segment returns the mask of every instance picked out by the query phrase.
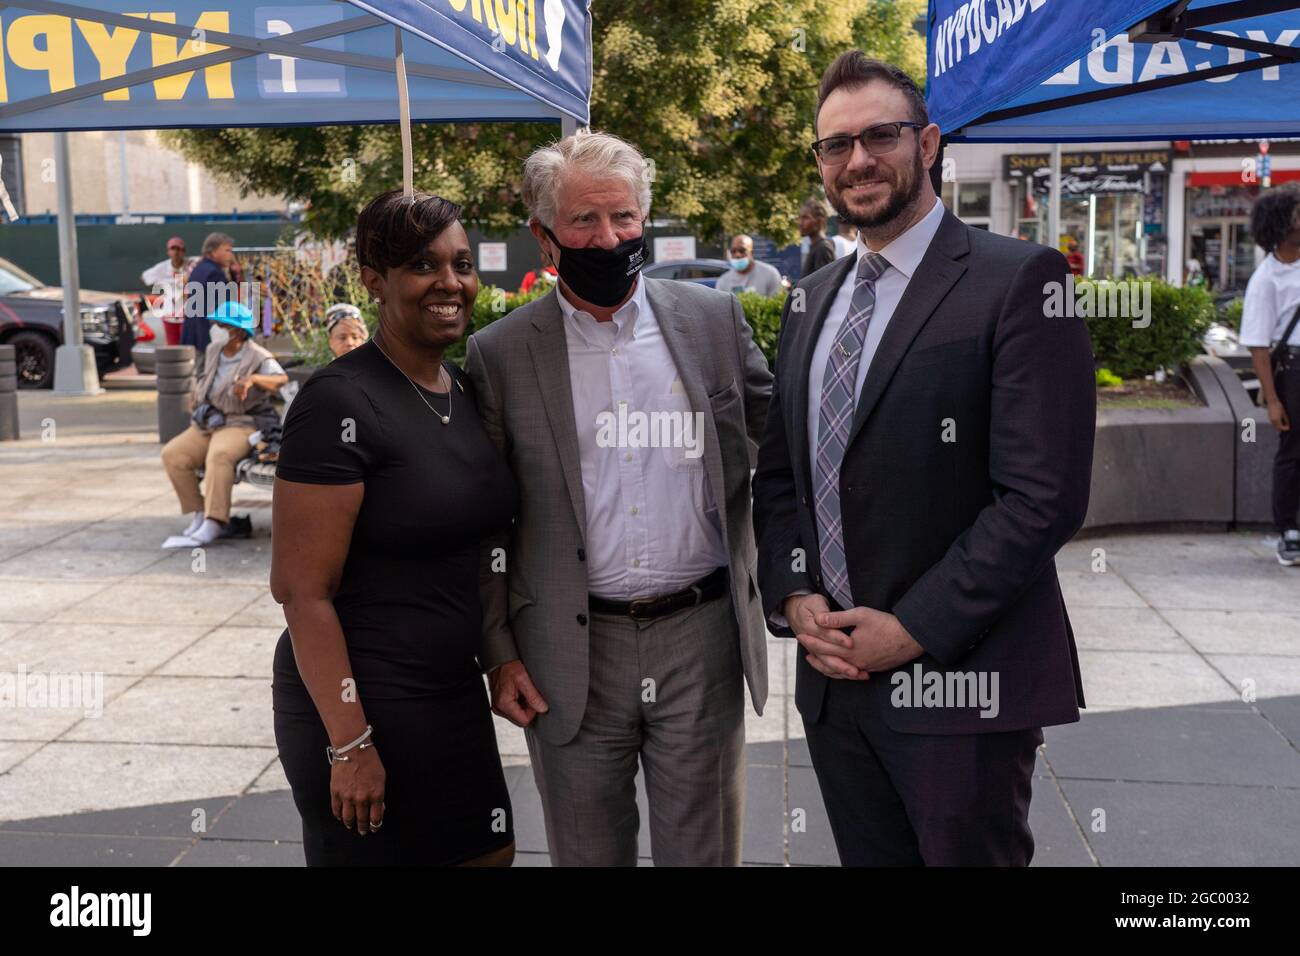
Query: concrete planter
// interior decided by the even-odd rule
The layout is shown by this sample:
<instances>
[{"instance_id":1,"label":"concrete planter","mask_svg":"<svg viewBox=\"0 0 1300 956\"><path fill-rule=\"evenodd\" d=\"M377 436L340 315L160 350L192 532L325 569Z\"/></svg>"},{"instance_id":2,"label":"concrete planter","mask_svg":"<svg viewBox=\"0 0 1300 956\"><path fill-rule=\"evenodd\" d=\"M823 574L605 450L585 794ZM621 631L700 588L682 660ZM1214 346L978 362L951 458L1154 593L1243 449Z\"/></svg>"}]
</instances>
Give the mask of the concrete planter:
<instances>
[{"instance_id":1,"label":"concrete planter","mask_svg":"<svg viewBox=\"0 0 1300 956\"><path fill-rule=\"evenodd\" d=\"M1180 409L1102 409L1098 415L1089 510L1083 528L1090 529L1167 524L1226 527L1268 521L1270 465L1277 438L1262 411L1255 408L1231 369L1220 359L1200 355L1185 367L1190 384L1204 407ZM1242 442L1242 420L1255 418L1255 442Z\"/></svg>"}]
</instances>

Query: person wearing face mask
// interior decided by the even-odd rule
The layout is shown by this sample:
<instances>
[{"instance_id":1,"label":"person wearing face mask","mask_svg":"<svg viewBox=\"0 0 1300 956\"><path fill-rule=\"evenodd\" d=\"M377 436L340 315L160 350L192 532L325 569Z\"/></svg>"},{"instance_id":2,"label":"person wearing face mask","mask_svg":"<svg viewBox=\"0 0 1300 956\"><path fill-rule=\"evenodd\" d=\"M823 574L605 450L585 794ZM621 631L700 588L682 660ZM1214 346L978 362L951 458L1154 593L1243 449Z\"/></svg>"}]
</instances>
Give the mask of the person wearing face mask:
<instances>
[{"instance_id":1,"label":"person wearing face mask","mask_svg":"<svg viewBox=\"0 0 1300 956\"><path fill-rule=\"evenodd\" d=\"M225 535L229 519L236 464L250 452L249 437L257 431L259 418L277 416L269 397L288 381L287 375L269 351L251 340L257 322L248 308L237 302L226 302L208 316L211 329L204 370L196 375L192 396L193 413L191 425L162 448L162 461L189 523L185 531L164 541L163 549L188 548L205 545ZM197 471L203 468L207 494L202 494Z\"/></svg>"},{"instance_id":2,"label":"person wearing face mask","mask_svg":"<svg viewBox=\"0 0 1300 956\"><path fill-rule=\"evenodd\" d=\"M750 449L762 430L771 377L736 297L695 284L642 277L651 179L642 153L616 136L584 130L534 152L524 163L523 190L531 231L559 269L558 287L477 332L468 342L466 369L475 383L487 431L504 451L522 487L520 517L509 537L487 542L485 565L500 546L504 572L483 576L483 666L488 672L495 712L525 728L534 775L541 795L551 858L556 865L636 865L639 825L634 782L638 765L644 770L655 865L738 865L744 790L744 684L761 714L767 695L766 635L751 573L754 547L749 517Z\"/></svg>"},{"instance_id":3,"label":"person wearing face mask","mask_svg":"<svg viewBox=\"0 0 1300 956\"><path fill-rule=\"evenodd\" d=\"M480 285L458 205L434 195L393 190L372 199L357 219L356 252L362 281L377 303L380 324L373 338L318 371L302 386L286 417L274 488L271 590L286 619L273 662L274 729L279 755L301 817L306 864L313 866L444 865L510 865L514 852L511 806L478 657L482 615L478 593L481 543L508 528L518 508L516 482L478 414L474 387L445 354L467 331Z\"/></svg>"},{"instance_id":4,"label":"person wearing face mask","mask_svg":"<svg viewBox=\"0 0 1300 956\"><path fill-rule=\"evenodd\" d=\"M733 237L729 246L728 260L729 270L718 278L715 288L720 291L728 292L753 291L765 296L777 295L783 288L779 271L770 265L756 260L753 256L753 240L747 235L741 234Z\"/></svg>"}]
</instances>

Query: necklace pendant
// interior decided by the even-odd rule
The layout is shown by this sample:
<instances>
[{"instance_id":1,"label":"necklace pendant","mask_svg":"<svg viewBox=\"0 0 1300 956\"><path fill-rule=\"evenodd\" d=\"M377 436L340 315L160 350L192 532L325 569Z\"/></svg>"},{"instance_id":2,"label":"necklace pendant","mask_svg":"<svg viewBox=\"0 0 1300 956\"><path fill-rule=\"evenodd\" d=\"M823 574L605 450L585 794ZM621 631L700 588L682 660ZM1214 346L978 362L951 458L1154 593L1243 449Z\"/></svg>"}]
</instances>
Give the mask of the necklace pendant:
<instances>
[{"instance_id":1,"label":"necklace pendant","mask_svg":"<svg viewBox=\"0 0 1300 956\"><path fill-rule=\"evenodd\" d=\"M443 425L448 425L450 421L450 416L440 416L440 420Z\"/></svg>"}]
</instances>

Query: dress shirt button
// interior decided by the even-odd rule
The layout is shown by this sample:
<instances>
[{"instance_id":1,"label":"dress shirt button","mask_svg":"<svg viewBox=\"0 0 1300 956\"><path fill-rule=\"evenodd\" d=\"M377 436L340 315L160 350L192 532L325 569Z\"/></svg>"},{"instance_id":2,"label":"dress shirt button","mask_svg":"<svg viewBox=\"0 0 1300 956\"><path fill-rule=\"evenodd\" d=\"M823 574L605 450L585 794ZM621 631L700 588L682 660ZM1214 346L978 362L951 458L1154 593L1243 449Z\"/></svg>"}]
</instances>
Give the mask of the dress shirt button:
<instances>
[{"instance_id":1,"label":"dress shirt button","mask_svg":"<svg viewBox=\"0 0 1300 956\"><path fill-rule=\"evenodd\" d=\"M633 455L630 451L625 454L625 460L629 462L633 460Z\"/></svg>"},{"instance_id":2,"label":"dress shirt button","mask_svg":"<svg viewBox=\"0 0 1300 956\"><path fill-rule=\"evenodd\" d=\"M585 549L581 548L577 548L577 557L579 561L585 561L586 556Z\"/></svg>"},{"instance_id":3,"label":"dress shirt button","mask_svg":"<svg viewBox=\"0 0 1300 956\"><path fill-rule=\"evenodd\" d=\"M576 618L579 625L586 626L588 622L587 615L583 613L579 613Z\"/></svg>"},{"instance_id":4,"label":"dress shirt button","mask_svg":"<svg viewBox=\"0 0 1300 956\"><path fill-rule=\"evenodd\" d=\"M849 485L850 486L846 486L846 492L852 492L853 490L853 486Z\"/></svg>"},{"instance_id":5,"label":"dress shirt button","mask_svg":"<svg viewBox=\"0 0 1300 956\"><path fill-rule=\"evenodd\" d=\"M808 502L806 496L802 497L801 498L801 504L805 506L807 506Z\"/></svg>"},{"instance_id":6,"label":"dress shirt button","mask_svg":"<svg viewBox=\"0 0 1300 956\"><path fill-rule=\"evenodd\" d=\"M632 506L630 509L630 514L635 515L639 513L639 510L637 506Z\"/></svg>"},{"instance_id":7,"label":"dress shirt button","mask_svg":"<svg viewBox=\"0 0 1300 956\"><path fill-rule=\"evenodd\" d=\"M639 559L634 559L632 563L632 568L640 568L640 563Z\"/></svg>"},{"instance_id":8,"label":"dress shirt button","mask_svg":"<svg viewBox=\"0 0 1300 956\"><path fill-rule=\"evenodd\" d=\"M614 346L611 350L611 354L616 355L618 354L618 348Z\"/></svg>"}]
</instances>

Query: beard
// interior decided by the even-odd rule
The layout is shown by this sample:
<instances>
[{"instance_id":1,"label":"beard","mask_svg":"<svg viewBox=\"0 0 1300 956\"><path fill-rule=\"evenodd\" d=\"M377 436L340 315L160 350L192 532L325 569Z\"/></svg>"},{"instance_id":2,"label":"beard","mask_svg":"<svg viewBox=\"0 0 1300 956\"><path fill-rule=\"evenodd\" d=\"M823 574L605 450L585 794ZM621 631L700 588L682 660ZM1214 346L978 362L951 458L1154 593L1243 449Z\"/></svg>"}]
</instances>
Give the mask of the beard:
<instances>
[{"instance_id":1,"label":"beard","mask_svg":"<svg viewBox=\"0 0 1300 956\"><path fill-rule=\"evenodd\" d=\"M909 176L904 171L902 180L892 185L889 196L877 212L854 211L848 204L838 187L826 187L827 199L835 210L840 221L849 223L859 229L872 229L886 224L896 219L911 205L916 201L920 193L924 171L919 148L914 154Z\"/></svg>"}]
</instances>

